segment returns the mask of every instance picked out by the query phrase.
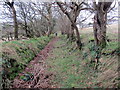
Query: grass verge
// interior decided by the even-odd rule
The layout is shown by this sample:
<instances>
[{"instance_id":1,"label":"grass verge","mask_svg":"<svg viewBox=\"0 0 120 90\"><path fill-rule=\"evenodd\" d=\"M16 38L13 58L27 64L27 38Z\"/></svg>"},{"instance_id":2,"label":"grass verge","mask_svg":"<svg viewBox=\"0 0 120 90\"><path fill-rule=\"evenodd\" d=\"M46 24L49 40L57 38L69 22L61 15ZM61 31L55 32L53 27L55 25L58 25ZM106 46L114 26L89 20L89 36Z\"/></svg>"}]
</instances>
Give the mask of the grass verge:
<instances>
[{"instance_id":1,"label":"grass verge","mask_svg":"<svg viewBox=\"0 0 120 90\"><path fill-rule=\"evenodd\" d=\"M98 68L98 70L94 70L93 68L94 66L95 65L90 63L91 59L94 55L94 52L89 50L90 47L91 49L91 43L89 43L89 40L93 39L92 35L88 35L91 37L87 38L83 38L87 35L84 34L82 37L84 42L84 46L81 52L80 50L76 49L76 45L77 44L68 42L66 44L66 39L62 37L56 44L55 47L51 53L51 55L46 62L47 63L49 67L48 69L49 71L54 73L55 74L54 78L52 82L54 87L65 88L73 88L71 87L80 88L113 88L118 86L119 77L118 76L118 59L117 54L113 54L103 55L101 56L100 61L101 62ZM118 47L118 43L113 41L111 41L105 49L105 50L102 51L105 53L109 53L117 49Z\"/></svg>"}]
</instances>

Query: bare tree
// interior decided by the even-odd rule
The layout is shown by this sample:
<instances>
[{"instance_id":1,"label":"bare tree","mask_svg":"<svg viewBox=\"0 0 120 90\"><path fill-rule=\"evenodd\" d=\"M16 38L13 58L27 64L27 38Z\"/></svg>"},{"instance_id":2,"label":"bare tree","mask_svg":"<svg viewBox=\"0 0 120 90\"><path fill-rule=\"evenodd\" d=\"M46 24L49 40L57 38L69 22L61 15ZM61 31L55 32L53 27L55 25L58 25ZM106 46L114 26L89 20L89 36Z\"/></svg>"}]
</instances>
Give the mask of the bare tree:
<instances>
[{"instance_id":1,"label":"bare tree","mask_svg":"<svg viewBox=\"0 0 120 90\"><path fill-rule=\"evenodd\" d=\"M25 3L20 1L19 2L17 5L19 7L19 11L18 9L19 13L18 11L20 19L24 21L23 22L21 25L23 26L23 28L25 31L27 37L31 37L31 34L29 29L28 20L28 14L30 10L31 9L27 7L29 6Z\"/></svg>"},{"instance_id":2,"label":"bare tree","mask_svg":"<svg viewBox=\"0 0 120 90\"><path fill-rule=\"evenodd\" d=\"M48 14L48 25L49 23L48 31L48 35L49 37L52 32L52 12L51 8L52 4L50 3L46 3L46 5L45 3Z\"/></svg>"},{"instance_id":3,"label":"bare tree","mask_svg":"<svg viewBox=\"0 0 120 90\"><path fill-rule=\"evenodd\" d=\"M98 3L97 5L95 1L93 4L94 4L95 14L94 18L94 22L93 26L94 32L95 41L96 45L102 47L103 49L106 45L106 32L107 18L107 14L110 7L112 3L113 2L98 2Z\"/></svg>"},{"instance_id":4,"label":"bare tree","mask_svg":"<svg viewBox=\"0 0 120 90\"><path fill-rule=\"evenodd\" d=\"M53 21L52 8L52 3L44 2L42 3L38 2L40 3L35 4L37 3L33 3L34 6L31 8L34 8L41 16L42 18L42 16L47 20L48 24L48 29L47 34L49 37L52 32L54 24L53 26L54 22Z\"/></svg>"},{"instance_id":5,"label":"bare tree","mask_svg":"<svg viewBox=\"0 0 120 90\"><path fill-rule=\"evenodd\" d=\"M72 2L68 4L62 2L57 2L57 3L60 8L63 11L64 14L66 14L70 21L71 23L71 36L70 37L73 39L74 38L74 28L76 30L77 40L76 43L77 43L77 45L80 50L82 48L81 38L80 38L79 30L78 30L78 27L76 25L77 18L82 8L82 5L83 3L79 3L79 2L77 3L77 2ZM66 8L67 6L69 6L69 9ZM67 10L69 10L67 11ZM70 4L70 5L69 5ZM69 11L70 11L70 12Z\"/></svg>"},{"instance_id":6,"label":"bare tree","mask_svg":"<svg viewBox=\"0 0 120 90\"><path fill-rule=\"evenodd\" d=\"M67 38L69 38L70 34L69 30L70 32L71 30L71 23L67 17L68 16L62 15L59 19L59 24L61 25L59 25L61 29L61 34L67 34Z\"/></svg>"},{"instance_id":7,"label":"bare tree","mask_svg":"<svg viewBox=\"0 0 120 90\"><path fill-rule=\"evenodd\" d=\"M12 10L14 23L14 35L15 39L18 39L18 25L17 20L16 11L14 7L14 0L12 0L12 2L9 1L9 0L5 0L7 1L5 2Z\"/></svg>"},{"instance_id":8,"label":"bare tree","mask_svg":"<svg viewBox=\"0 0 120 90\"><path fill-rule=\"evenodd\" d=\"M67 17L59 8L60 7L56 7L57 15L56 20L57 18L55 28L57 31L61 31L61 33L62 35L67 34L67 38L69 38L69 32L71 28L71 23L69 19Z\"/></svg>"}]
</instances>

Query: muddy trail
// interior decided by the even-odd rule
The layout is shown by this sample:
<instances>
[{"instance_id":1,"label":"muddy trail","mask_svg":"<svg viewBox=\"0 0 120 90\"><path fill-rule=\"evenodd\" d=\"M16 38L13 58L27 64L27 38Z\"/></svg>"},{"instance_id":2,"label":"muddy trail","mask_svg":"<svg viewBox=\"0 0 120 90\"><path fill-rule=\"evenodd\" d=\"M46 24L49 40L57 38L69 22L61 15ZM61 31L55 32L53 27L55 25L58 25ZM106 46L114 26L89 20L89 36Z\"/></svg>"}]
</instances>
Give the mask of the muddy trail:
<instances>
[{"instance_id":1,"label":"muddy trail","mask_svg":"<svg viewBox=\"0 0 120 90\"><path fill-rule=\"evenodd\" d=\"M40 50L40 53L32 60L31 61L27 66L23 72L21 73L14 79L12 87L15 88L53 88L50 82L52 79L53 75L54 74L47 71L47 66L45 62L46 58L49 56L50 52L52 49L53 47L54 49L54 45L59 38L57 37L56 37L52 39L41 52ZM22 79L20 78L23 77Z\"/></svg>"}]
</instances>

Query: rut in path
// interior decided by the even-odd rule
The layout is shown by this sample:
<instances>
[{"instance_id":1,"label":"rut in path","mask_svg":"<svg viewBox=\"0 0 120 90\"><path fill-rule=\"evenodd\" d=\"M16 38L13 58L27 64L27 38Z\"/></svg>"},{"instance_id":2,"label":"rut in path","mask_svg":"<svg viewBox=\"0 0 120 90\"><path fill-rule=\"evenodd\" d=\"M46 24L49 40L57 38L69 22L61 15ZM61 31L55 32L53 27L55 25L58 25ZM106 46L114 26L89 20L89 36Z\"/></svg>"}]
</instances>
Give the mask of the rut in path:
<instances>
[{"instance_id":1,"label":"rut in path","mask_svg":"<svg viewBox=\"0 0 120 90\"><path fill-rule=\"evenodd\" d=\"M49 72L49 74L46 69L47 67L47 65L45 63L45 59L49 56L49 52L51 51L54 46L54 44L58 39L58 37L56 37L52 39L45 48L41 51L40 52L37 56L37 57L34 58L27 66L24 71L17 76L14 80L13 83L13 88L50 88L52 87L50 82L52 78L53 74ZM28 81L23 81L25 80L20 79L20 76L24 76L27 72L28 74L28 72L32 74L33 74L31 78L32 78L32 79Z\"/></svg>"}]
</instances>

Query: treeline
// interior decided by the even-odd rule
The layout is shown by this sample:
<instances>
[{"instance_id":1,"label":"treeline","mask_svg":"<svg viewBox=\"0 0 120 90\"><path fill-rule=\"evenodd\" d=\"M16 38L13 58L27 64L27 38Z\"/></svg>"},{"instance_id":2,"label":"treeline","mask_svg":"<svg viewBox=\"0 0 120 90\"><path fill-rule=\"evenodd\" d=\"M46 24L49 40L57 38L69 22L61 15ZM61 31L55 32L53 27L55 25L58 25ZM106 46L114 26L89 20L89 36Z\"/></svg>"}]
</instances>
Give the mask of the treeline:
<instances>
[{"instance_id":1,"label":"treeline","mask_svg":"<svg viewBox=\"0 0 120 90\"><path fill-rule=\"evenodd\" d=\"M13 19L14 34L14 38L17 39L19 39L19 32L22 32L22 36L23 35L28 38L38 37L47 35L49 37L52 33L56 32L61 31L61 34L67 34L67 38L71 41L75 41L77 45L77 46L81 51L83 44L81 41L80 33L79 29L77 25L82 25L83 22L89 18L88 16L83 14L80 18L80 15L82 11L87 11L91 14L94 14L93 21L94 39L96 50L98 53L99 56L102 50L102 49L106 47L106 43L107 39L106 34L107 16L107 15L115 6L115 4L112 8L111 6L114 1L108 2L102 1L104 2L95 2L97 1L91 2L84 2L86 1L78 2L80 1L72 2L73 1L67 2L51 2L22 2L19 0L18 2L14 2L14 0L11 2L8 0L4 2L4 6L5 10L4 12L4 16L8 18L8 17ZM97 64L99 61L99 57L96 57L95 60L97 60Z\"/></svg>"},{"instance_id":2,"label":"treeline","mask_svg":"<svg viewBox=\"0 0 120 90\"><path fill-rule=\"evenodd\" d=\"M106 44L106 33L107 17L107 13L114 7L111 7L111 5L113 2L114 1L108 2L85 2L86 1L80 2L36 2L38 3L32 2L20 2L22 1L15 2L14 0L11 2L8 0L6 0L4 3L4 9L5 11L3 13L5 18L6 16L7 20L9 18L13 18L13 24L12 24L14 28L14 38L17 39L19 38L19 32L22 32L23 35L29 38L36 37L34 36L38 37L46 35L49 36L53 33L55 29L61 29L62 33L62 34L67 33L69 39L72 40L76 37L76 42L80 50L82 48L82 44L80 35L78 27L77 28L78 22L78 18L80 13L84 10L94 14L93 20L94 18L93 25L95 41L96 45L100 46L104 48ZM83 15L85 16L85 19L80 22L80 23L84 22L87 18L87 15ZM4 26L5 27L7 28L6 22ZM62 26L62 28L59 27ZM64 23L63 25L61 24ZM54 27L56 26L57 28ZM80 17L79 19L81 19ZM64 20L61 20L62 19Z\"/></svg>"},{"instance_id":3,"label":"treeline","mask_svg":"<svg viewBox=\"0 0 120 90\"><path fill-rule=\"evenodd\" d=\"M46 35L48 36L55 31L52 30L54 30L55 22L57 18L56 17L52 15L54 10L55 9L51 6L54 4L50 3L42 3L38 2L40 3L28 2L23 2L19 1L17 2L11 1L13 2L7 1L2 3L4 3L5 4L3 6L4 10L2 14L3 14L3 18L6 18L8 21L3 24L4 29L9 29L10 25L11 26L13 27L10 27L14 29L14 31L6 30L7 35L11 37L15 37L13 38L17 39L21 38L19 36L19 34L25 35L24 36L29 38L38 37ZM11 33L15 35L14 36L12 35L11 34ZM13 21L12 23L10 22Z\"/></svg>"}]
</instances>

